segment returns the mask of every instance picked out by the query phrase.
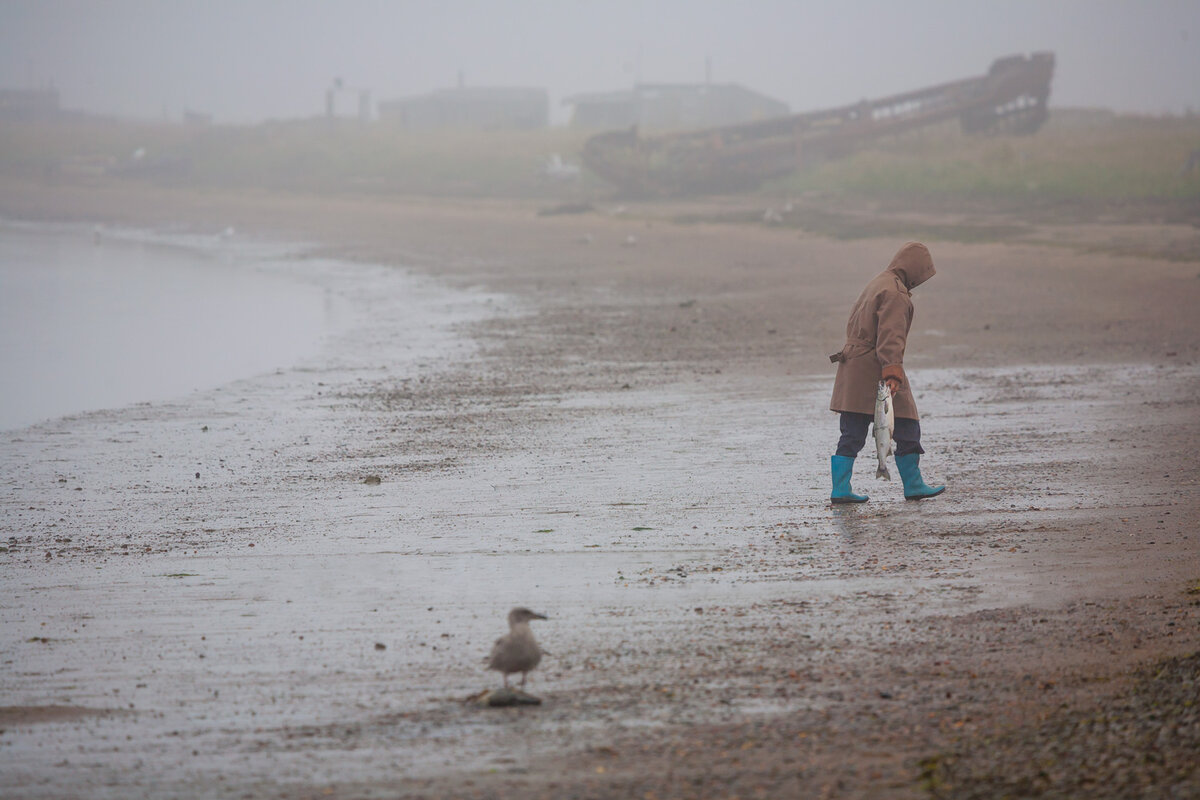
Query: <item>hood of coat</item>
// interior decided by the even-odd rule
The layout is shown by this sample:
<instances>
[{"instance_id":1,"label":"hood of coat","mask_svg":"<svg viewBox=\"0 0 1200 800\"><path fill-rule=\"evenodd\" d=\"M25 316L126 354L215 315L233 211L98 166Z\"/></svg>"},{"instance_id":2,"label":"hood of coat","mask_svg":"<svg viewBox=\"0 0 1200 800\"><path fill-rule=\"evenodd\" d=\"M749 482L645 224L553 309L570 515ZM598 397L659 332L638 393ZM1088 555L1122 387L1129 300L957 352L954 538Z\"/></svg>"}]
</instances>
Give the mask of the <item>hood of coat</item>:
<instances>
[{"instance_id":1,"label":"hood of coat","mask_svg":"<svg viewBox=\"0 0 1200 800\"><path fill-rule=\"evenodd\" d=\"M907 289L911 290L923 283L935 274L935 270L931 256L927 247L923 244L916 242L909 242L899 249L886 270L899 274Z\"/></svg>"}]
</instances>

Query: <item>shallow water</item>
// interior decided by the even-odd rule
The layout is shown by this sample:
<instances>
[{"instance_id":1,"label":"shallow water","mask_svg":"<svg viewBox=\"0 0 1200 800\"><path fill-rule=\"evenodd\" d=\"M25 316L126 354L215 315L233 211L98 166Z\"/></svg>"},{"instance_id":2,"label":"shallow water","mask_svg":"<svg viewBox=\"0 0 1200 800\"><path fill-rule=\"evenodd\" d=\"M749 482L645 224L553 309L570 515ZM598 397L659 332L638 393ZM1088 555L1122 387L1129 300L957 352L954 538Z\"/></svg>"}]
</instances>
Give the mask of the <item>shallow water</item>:
<instances>
[{"instance_id":1,"label":"shallow water","mask_svg":"<svg viewBox=\"0 0 1200 800\"><path fill-rule=\"evenodd\" d=\"M337 297L325 287L263 267L259 253L221 237L170 244L74 226L43 227L0 222L0 415L0 430L14 429L62 415L170 398L292 365L313 351L337 321Z\"/></svg>"}]
</instances>

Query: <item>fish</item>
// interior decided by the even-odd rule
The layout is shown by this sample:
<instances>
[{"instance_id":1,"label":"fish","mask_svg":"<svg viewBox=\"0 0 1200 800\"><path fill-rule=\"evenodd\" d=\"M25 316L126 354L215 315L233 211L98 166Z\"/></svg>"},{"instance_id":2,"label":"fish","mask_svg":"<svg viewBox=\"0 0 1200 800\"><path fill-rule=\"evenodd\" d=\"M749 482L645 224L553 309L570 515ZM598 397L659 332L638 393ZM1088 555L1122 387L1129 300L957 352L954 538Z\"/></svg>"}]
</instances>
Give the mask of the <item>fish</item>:
<instances>
[{"instance_id":1,"label":"fish","mask_svg":"<svg viewBox=\"0 0 1200 800\"><path fill-rule=\"evenodd\" d=\"M890 475L887 464L887 457L894 452L893 444L894 418L892 393L885 382L880 382L877 392L873 423L873 434L876 445L878 462L876 477L886 480L890 480Z\"/></svg>"}]
</instances>

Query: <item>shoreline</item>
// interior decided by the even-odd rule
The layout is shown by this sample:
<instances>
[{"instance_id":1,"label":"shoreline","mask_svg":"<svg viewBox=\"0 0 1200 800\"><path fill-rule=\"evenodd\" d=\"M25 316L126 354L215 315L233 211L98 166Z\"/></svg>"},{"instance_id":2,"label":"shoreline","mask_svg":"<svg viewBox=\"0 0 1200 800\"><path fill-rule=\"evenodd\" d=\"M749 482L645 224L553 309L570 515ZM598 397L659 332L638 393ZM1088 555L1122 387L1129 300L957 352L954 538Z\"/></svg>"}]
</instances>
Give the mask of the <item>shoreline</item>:
<instances>
[{"instance_id":1,"label":"shoreline","mask_svg":"<svg viewBox=\"0 0 1200 800\"><path fill-rule=\"evenodd\" d=\"M406 796L713 795L823 788L832 796L922 797L920 759L1028 725L1061 707L1085 708L1123 687L1133 666L1197 649L1200 625L1185 590L1197 579L1196 333L1177 318L1196 291L1179 266L1143 262L1135 284L1089 280L1126 267L1085 257L1012 273L1046 280L1005 289L1026 301L991 318L1020 313L1032 323L992 337L963 298L996 290L988 270L1043 251L997 246L946 246L948 266L919 297L913 368L926 425L926 473L951 485L942 499L905 504L895 486L857 475L872 502L845 512L827 507L827 453L835 431L819 356L842 328L849 290L879 262L880 241L839 243L763 230L681 229L639 223L636 247L620 247L623 220L540 221L521 212L430 204L400 224L382 225L398 206L291 201L278 229L311 220L322 246L363 258L405 254L436 283L516 298L500 312L455 327L463 358L405 375L381 368L382 341L344 342L329 363L231 386L202 399L86 415L5 443L0 453L11 590L2 651L21 671L3 680L7 760L24 753L16 797L68 795L100 782L115 796L137 784L161 796L235 796L248 790ZM552 616L535 631L552 655L532 679L547 704L534 711L471 711L458 701L494 679L479 664L508 607L521 603ZM1079 303L1093 314L1065 339L1086 357L1069 367L1023 360L1050 351L1018 340L1055 328L1037 314L1062 302L1045 296L1080 273L1089 278ZM13 716L11 707L107 710L99 721ZM1121 353L1158 354L1148 363L1103 353L1105 323L1132 337ZM798 250L835 271L801 270L785 256ZM30 756L83 747L66 767ZM1165 313L1146 319L1142 310L1174 291ZM1159 333L1179 340L1168 357Z\"/></svg>"},{"instance_id":2,"label":"shoreline","mask_svg":"<svg viewBox=\"0 0 1200 800\"><path fill-rule=\"evenodd\" d=\"M540 300L545 333L568 340L605 329L619 350L638 360L703 368L709 361L758 365L770 373L826 370L826 354L841 345L845 296L880 270L902 239L887 237L840 240L762 225L711 223L677 224L660 218L671 203L604 207L583 215L538 217L536 203L520 201L179 190L111 183L91 187L0 182L0 214L40 220L85 221L219 232L229 226L279 240L312 242L319 256L406 267L454 285ZM933 242L941 290L919 291L910 359L918 366L987 367L1040 364L1200 362L1200 341L1190 311L1200 299L1197 262L1104 251L1106 225L1046 224L1042 243ZM633 298L645 318L624 337L601 304L607 292L622 295L613 308ZM1167 234L1154 224L1120 226L1110 244ZM570 325L560 316L567 311L582 315ZM652 336L664 339L659 347L647 347Z\"/></svg>"},{"instance_id":3,"label":"shoreline","mask_svg":"<svg viewBox=\"0 0 1200 800\"><path fill-rule=\"evenodd\" d=\"M288 250L279 243L236 241L228 234L200 237L137 229L0 220L13 261L4 265L18 304L8 309L10 316L27 320L24 327L9 331L16 346L9 348L3 368L22 399L8 398L0 419L0 431L8 435L26 427L102 409L171 400L309 360L321 350L322 342L347 321L348 307L311 269L306 276L278 266ZM49 371L33 367L50 359L58 359ZM254 343L255 354L240 352L247 340ZM26 265L40 260L36 278Z\"/></svg>"}]
</instances>

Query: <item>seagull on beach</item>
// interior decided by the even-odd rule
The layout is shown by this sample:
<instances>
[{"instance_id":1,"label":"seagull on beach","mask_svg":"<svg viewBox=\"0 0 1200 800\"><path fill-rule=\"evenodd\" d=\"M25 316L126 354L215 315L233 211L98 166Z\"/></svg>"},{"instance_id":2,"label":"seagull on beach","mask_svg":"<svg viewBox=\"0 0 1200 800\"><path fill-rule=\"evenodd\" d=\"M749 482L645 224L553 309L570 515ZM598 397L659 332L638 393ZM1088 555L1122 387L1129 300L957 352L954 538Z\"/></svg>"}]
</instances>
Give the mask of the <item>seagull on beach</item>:
<instances>
[{"instance_id":1,"label":"seagull on beach","mask_svg":"<svg viewBox=\"0 0 1200 800\"><path fill-rule=\"evenodd\" d=\"M524 607L515 607L508 614L509 633L496 640L489 657L488 668L503 673L505 688L508 688L508 676L519 671L522 675L520 687L524 687L528 672L536 668L542 658L542 651L535 639L529 626L530 620L547 620L546 616L534 612Z\"/></svg>"}]
</instances>

